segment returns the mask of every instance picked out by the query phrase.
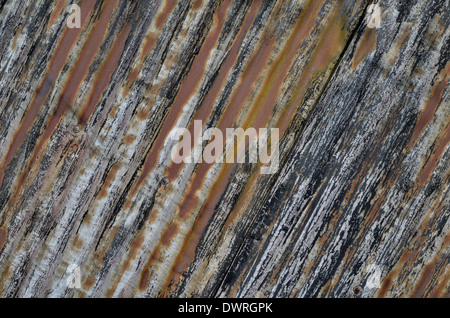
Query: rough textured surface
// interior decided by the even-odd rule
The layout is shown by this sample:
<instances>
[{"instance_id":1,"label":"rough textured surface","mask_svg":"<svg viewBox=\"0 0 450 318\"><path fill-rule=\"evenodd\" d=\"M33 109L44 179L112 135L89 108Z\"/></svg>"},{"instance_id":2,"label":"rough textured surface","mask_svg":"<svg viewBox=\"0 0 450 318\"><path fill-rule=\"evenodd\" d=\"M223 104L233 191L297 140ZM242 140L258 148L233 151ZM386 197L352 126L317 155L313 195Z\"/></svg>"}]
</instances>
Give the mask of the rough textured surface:
<instances>
[{"instance_id":1,"label":"rough textured surface","mask_svg":"<svg viewBox=\"0 0 450 318\"><path fill-rule=\"evenodd\" d=\"M34 0L2 0L0 10L0 297L355 297L448 297L450 293L450 190L449 3L445 0L377 1L382 11L380 28L369 28L369 0L223 1L88 0L74 1L81 6L81 29L66 27L68 1ZM280 128L279 171L264 175L262 164L173 163L169 156L176 142L169 138L174 128L185 127L193 132L195 120L201 120L204 128ZM80 267L81 289L67 286L68 269L72 263Z\"/></svg>"}]
</instances>

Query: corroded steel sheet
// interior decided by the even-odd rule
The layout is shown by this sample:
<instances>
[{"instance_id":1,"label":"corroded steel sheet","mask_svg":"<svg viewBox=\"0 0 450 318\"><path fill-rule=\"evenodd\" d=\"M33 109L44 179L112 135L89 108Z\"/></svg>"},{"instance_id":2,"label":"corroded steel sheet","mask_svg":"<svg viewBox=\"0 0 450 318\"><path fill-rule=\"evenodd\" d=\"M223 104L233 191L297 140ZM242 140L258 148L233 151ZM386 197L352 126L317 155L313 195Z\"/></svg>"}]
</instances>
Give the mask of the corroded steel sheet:
<instances>
[{"instance_id":1,"label":"corroded steel sheet","mask_svg":"<svg viewBox=\"0 0 450 318\"><path fill-rule=\"evenodd\" d=\"M449 31L449 1L339 0L254 1L94 0L64 1L41 0L0 0L0 297L448 297L450 292L449 201L450 172ZM191 154L208 150L208 139L203 134L214 128L224 133L229 129L257 130L260 140L264 129L279 131L279 143L269 138L272 162L238 162L232 151L250 156L250 139L239 140L223 153L232 152L232 162L172 160L181 143L173 135L180 128L189 133ZM277 153L275 169L269 169ZM69 281L78 273L79 282Z\"/></svg>"}]
</instances>

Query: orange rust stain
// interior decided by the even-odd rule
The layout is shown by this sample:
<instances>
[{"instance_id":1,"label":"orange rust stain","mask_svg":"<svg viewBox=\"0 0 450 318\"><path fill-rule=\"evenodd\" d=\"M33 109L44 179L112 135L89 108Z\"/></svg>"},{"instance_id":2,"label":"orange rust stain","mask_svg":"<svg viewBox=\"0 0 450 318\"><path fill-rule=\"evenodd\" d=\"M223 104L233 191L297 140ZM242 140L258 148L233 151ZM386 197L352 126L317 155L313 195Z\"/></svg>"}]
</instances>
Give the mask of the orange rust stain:
<instances>
[{"instance_id":1,"label":"orange rust stain","mask_svg":"<svg viewBox=\"0 0 450 318\"><path fill-rule=\"evenodd\" d=\"M175 0L166 0L165 5L162 12L156 19L156 26L159 30L161 28L166 21L170 13L173 11L177 4L177 1Z\"/></svg>"},{"instance_id":2,"label":"orange rust stain","mask_svg":"<svg viewBox=\"0 0 450 318\"><path fill-rule=\"evenodd\" d=\"M320 295L323 297L329 298L330 296L331 289L332 285L332 280L328 280L326 284L321 288L319 293L317 294ZM298 294L299 291L297 290L294 294L294 295ZM297 298L299 296L293 296Z\"/></svg>"},{"instance_id":3,"label":"orange rust stain","mask_svg":"<svg viewBox=\"0 0 450 318\"><path fill-rule=\"evenodd\" d=\"M419 76L423 76L424 75L424 71L420 68L416 68L414 71L414 74Z\"/></svg>"},{"instance_id":4,"label":"orange rust stain","mask_svg":"<svg viewBox=\"0 0 450 318\"><path fill-rule=\"evenodd\" d=\"M106 298L112 298L114 294L115 290L116 289L111 289L113 288L109 289L108 289L106 293Z\"/></svg>"},{"instance_id":5,"label":"orange rust stain","mask_svg":"<svg viewBox=\"0 0 450 318\"><path fill-rule=\"evenodd\" d=\"M255 56L254 55L243 72L238 90L233 94L232 98L226 108L225 112L220 121L218 126L223 132L227 128L231 127L235 121L236 117L239 113L243 104L248 98L255 85L266 65L276 41L273 39L265 39L265 42L260 47Z\"/></svg>"},{"instance_id":6,"label":"orange rust stain","mask_svg":"<svg viewBox=\"0 0 450 318\"><path fill-rule=\"evenodd\" d=\"M3 272L1 273L0 280L0 290L4 290L5 286L4 285L8 282L7 277L11 275L11 271L10 270L11 266L11 262L8 262L4 268Z\"/></svg>"},{"instance_id":7,"label":"orange rust stain","mask_svg":"<svg viewBox=\"0 0 450 318\"><path fill-rule=\"evenodd\" d=\"M152 48L155 46L156 42L157 39L155 34L151 33L147 35L145 39L143 50L140 56L140 63L142 63L149 54Z\"/></svg>"},{"instance_id":8,"label":"orange rust stain","mask_svg":"<svg viewBox=\"0 0 450 318\"><path fill-rule=\"evenodd\" d=\"M95 283L95 281L94 277L88 277L84 282L83 286L87 289L91 289L94 285Z\"/></svg>"},{"instance_id":9,"label":"orange rust stain","mask_svg":"<svg viewBox=\"0 0 450 318\"><path fill-rule=\"evenodd\" d=\"M339 41L342 37L340 28L336 28L334 23L329 23L333 27L329 27L324 31L320 41L315 48L315 55L306 68L299 83L297 91L293 101L291 101L284 111L283 109L283 114L276 126L280 129L281 136L287 128L294 111L293 107L297 107L300 103L303 96L300 92L304 90L307 83L311 78L311 73L322 69L328 64L331 58L335 55L336 51L331 49L342 45ZM298 48L292 43L297 44L303 39L313 30L316 17L321 7L312 7L313 3L309 3L305 9L303 15L300 20L296 25L289 41L289 47ZM242 209L245 204L245 200L238 200L227 221L227 224L232 223L233 219L238 215L238 211ZM241 198L246 198L251 191L252 180L245 188ZM340 9L337 9L332 19L337 20ZM294 51L287 52L290 55L295 55ZM322 47L325 45L329 46L326 48Z\"/></svg>"},{"instance_id":10,"label":"orange rust stain","mask_svg":"<svg viewBox=\"0 0 450 318\"><path fill-rule=\"evenodd\" d=\"M142 52L140 56L139 57L139 61L135 67L132 70L129 75L127 80L128 84L128 85L125 86L124 93L125 96L128 95L131 88L135 81L138 79L140 71L143 69L143 63L145 59L149 54L150 53L152 48L155 46L157 38L155 34L153 33L149 33L145 38L143 44Z\"/></svg>"},{"instance_id":11,"label":"orange rust stain","mask_svg":"<svg viewBox=\"0 0 450 318\"><path fill-rule=\"evenodd\" d=\"M33 125L38 115L39 111L49 94L54 85L55 82L67 60L69 54L80 35L82 29L86 22L87 18L91 13L94 8L95 2L91 1L86 1L82 6L81 22L82 28L79 29L75 28L72 29L66 28L52 58L51 58L47 72L35 94L33 100L27 110L17 131L16 131L6 156L0 165L0 183L3 179L4 175L4 171L15 155L24 141L27 134Z\"/></svg>"},{"instance_id":12,"label":"orange rust stain","mask_svg":"<svg viewBox=\"0 0 450 318\"><path fill-rule=\"evenodd\" d=\"M354 70L362 61L369 53L376 49L377 45L377 33L376 28L366 28L366 30L363 35L360 41L354 56L353 60L352 69Z\"/></svg>"},{"instance_id":13,"label":"orange rust stain","mask_svg":"<svg viewBox=\"0 0 450 318\"><path fill-rule=\"evenodd\" d=\"M424 246L425 241L432 230L426 226L427 222L423 221L420 227L419 233L421 233L415 240L415 245L419 249L409 250L404 250L394 269L390 272L384 281L377 297L386 297L393 285L393 281L395 277L401 277L400 271L408 268L412 268L422 254L420 247ZM425 292L432 279L433 273L436 269L436 257L438 257L442 254L437 253L433 261L426 265L422 272L420 279L414 287L412 294L412 297L425 297ZM427 297L436 297L432 295L437 295L442 293L442 286L436 286ZM448 234L441 244L442 248L448 246L448 242L450 237ZM433 206L431 210L436 210Z\"/></svg>"},{"instance_id":14,"label":"orange rust stain","mask_svg":"<svg viewBox=\"0 0 450 318\"><path fill-rule=\"evenodd\" d=\"M127 135L124 139L125 144L130 145L136 140L136 136L134 135Z\"/></svg>"},{"instance_id":15,"label":"orange rust stain","mask_svg":"<svg viewBox=\"0 0 450 318\"><path fill-rule=\"evenodd\" d=\"M55 8L54 8L49 20L48 26L52 26L60 15L65 6L65 1L57 1L56 4Z\"/></svg>"},{"instance_id":16,"label":"orange rust stain","mask_svg":"<svg viewBox=\"0 0 450 318\"><path fill-rule=\"evenodd\" d=\"M415 287L412 296L412 298L419 298L424 297L424 295L426 288L430 282L432 277L434 266L434 264L428 264L424 269L420 277L420 278Z\"/></svg>"},{"instance_id":17,"label":"orange rust stain","mask_svg":"<svg viewBox=\"0 0 450 318\"><path fill-rule=\"evenodd\" d=\"M343 37L344 32L342 32L340 28L332 27L330 24L327 28L323 37L319 40L314 57L312 63L311 72L321 72L332 60L334 56L336 56L337 51L340 51L343 47L344 42ZM336 21L337 17L335 16L333 21L340 22ZM336 15L338 14L336 11ZM341 20L341 22L345 20Z\"/></svg>"},{"instance_id":18,"label":"orange rust stain","mask_svg":"<svg viewBox=\"0 0 450 318\"><path fill-rule=\"evenodd\" d=\"M399 260L395 266L382 282L382 285L377 295L378 298L385 298L391 289L392 288L394 279L399 275L399 270L400 270L406 266L404 265L410 262L413 262L416 257L417 257L418 251L404 250Z\"/></svg>"},{"instance_id":19,"label":"orange rust stain","mask_svg":"<svg viewBox=\"0 0 450 318\"><path fill-rule=\"evenodd\" d=\"M149 269L145 269L142 274L141 277L139 284L139 289L142 290L146 289L150 281L150 273Z\"/></svg>"},{"instance_id":20,"label":"orange rust stain","mask_svg":"<svg viewBox=\"0 0 450 318\"><path fill-rule=\"evenodd\" d=\"M423 169L419 176L419 184L420 186L424 186L429 179L430 177L437 165L439 160L441 157L447 145L449 144L450 140L450 124L449 124L446 131L445 135L440 138L439 139L436 143L438 146L437 150L433 153L433 155L429 158L427 163Z\"/></svg>"},{"instance_id":21,"label":"orange rust stain","mask_svg":"<svg viewBox=\"0 0 450 318\"><path fill-rule=\"evenodd\" d=\"M98 195L98 199L102 199L106 197L108 194L108 190L117 173L122 166L122 164L120 163L115 163L111 168L104 182Z\"/></svg>"},{"instance_id":22,"label":"orange rust stain","mask_svg":"<svg viewBox=\"0 0 450 318\"><path fill-rule=\"evenodd\" d=\"M117 0L107 2L107 3L94 29L90 35L84 47L68 82L66 83L64 91L59 101L56 111L48 123L47 128L43 137L36 148L35 155L39 152L45 141L50 137L62 116L72 104L81 83L83 79L86 75L89 67L100 48L100 43L99 39L105 36L108 24L118 0ZM99 93L99 88L103 88L104 85L101 79L94 88L94 90L89 99L88 108L94 96L96 97ZM85 125L84 117L87 110L83 109L80 122L81 126ZM99 75L108 76L101 71ZM30 166L32 166L33 161L32 159Z\"/></svg>"},{"instance_id":23,"label":"orange rust stain","mask_svg":"<svg viewBox=\"0 0 450 318\"><path fill-rule=\"evenodd\" d=\"M225 22L225 17L231 3L227 1L220 5L215 16L215 26L206 39L198 54L194 60L190 71L182 83L179 91L170 109L166 119L163 124L152 148L146 158L142 173L134 186L128 199L124 206L126 209L131 206L131 199L136 193L139 187L156 164L158 162L157 158L167 136L174 126L182 111L183 106L187 103L199 84L204 74L208 57L218 40L222 27Z\"/></svg>"},{"instance_id":24,"label":"orange rust stain","mask_svg":"<svg viewBox=\"0 0 450 318\"><path fill-rule=\"evenodd\" d=\"M203 4L203 1L201 0L196 0L193 5L193 9L196 10L200 8Z\"/></svg>"},{"instance_id":25,"label":"orange rust stain","mask_svg":"<svg viewBox=\"0 0 450 318\"><path fill-rule=\"evenodd\" d=\"M80 56L77 60L74 68L69 79L64 88L64 92L59 101L57 109L48 126L47 131L52 130L48 128L54 128L62 115L69 107L71 107L78 91L80 84L87 74L90 66L100 49L101 41L106 35L107 28L114 10L118 3L118 0L105 2L105 6L98 21L89 36L81 52ZM95 86L93 91L96 91ZM47 134L53 133L51 131Z\"/></svg>"},{"instance_id":26,"label":"orange rust stain","mask_svg":"<svg viewBox=\"0 0 450 318\"><path fill-rule=\"evenodd\" d=\"M2 250L7 241L7 228L3 227L0 227L0 251Z\"/></svg>"},{"instance_id":27,"label":"orange rust stain","mask_svg":"<svg viewBox=\"0 0 450 318\"><path fill-rule=\"evenodd\" d=\"M172 224L167 228L162 237L161 242L162 245L165 246L169 245L169 244L173 238L178 232L178 225L176 224Z\"/></svg>"},{"instance_id":28,"label":"orange rust stain","mask_svg":"<svg viewBox=\"0 0 450 318\"><path fill-rule=\"evenodd\" d=\"M385 298L392 287L393 283L393 277L395 274L395 272L392 272L387 275L387 276L383 281L380 289L377 295L377 298Z\"/></svg>"},{"instance_id":29,"label":"orange rust stain","mask_svg":"<svg viewBox=\"0 0 450 318\"><path fill-rule=\"evenodd\" d=\"M115 106L111 108L110 112L109 116L110 114L110 117L116 117L118 109L119 109L119 105L115 105Z\"/></svg>"},{"instance_id":30,"label":"orange rust stain","mask_svg":"<svg viewBox=\"0 0 450 318\"><path fill-rule=\"evenodd\" d=\"M87 224L91 223L92 217L88 212L84 217L83 222L83 223L87 223Z\"/></svg>"},{"instance_id":31,"label":"orange rust stain","mask_svg":"<svg viewBox=\"0 0 450 318\"><path fill-rule=\"evenodd\" d=\"M409 262L413 260L417 255L418 254L414 251L405 250L402 254L399 261L400 264L404 264Z\"/></svg>"},{"instance_id":32,"label":"orange rust stain","mask_svg":"<svg viewBox=\"0 0 450 318\"><path fill-rule=\"evenodd\" d=\"M150 224L156 221L156 220L158 216L158 211L156 210L154 211L150 210L148 214L149 216L147 220L148 223Z\"/></svg>"},{"instance_id":33,"label":"orange rust stain","mask_svg":"<svg viewBox=\"0 0 450 318\"><path fill-rule=\"evenodd\" d=\"M11 49L14 50L16 50L17 44L17 40L21 32L17 31L13 39L13 41L11 45Z\"/></svg>"},{"instance_id":34,"label":"orange rust stain","mask_svg":"<svg viewBox=\"0 0 450 318\"><path fill-rule=\"evenodd\" d=\"M144 109L139 111L138 112L138 118L142 121L148 119L150 113L148 109Z\"/></svg>"},{"instance_id":35,"label":"orange rust stain","mask_svg":"<svg viewBox=\"0 0 450 318\"><path fill-rule=\"evenodd\" d=\"M448 73L443 80L437 85L433 89L430 97L427 103L419 116L412 135L410 143L410 148L416 142L423 132L433 119L437 108L441 101L443 93L448 83Z\"/></svg>"},{"instance_id":36,"label":"orange rust stain","mask_svg":"<svg viewBox=\"0 0 450 318\"><path fill-rule=\"evenodd\" d=\"M78 291L77 299L78 298L82 298L80 299L84 298L87 298L87 294L86 293L82 291Z\"/></svg>"},{"instance_id":37,"label":"orange rust stain","mask_svg":"<svg viewBox=\"0 0 450 318\"><path fill-rule=\"evenodd\" d=\"M139 108L137 112L137 116L139 120L144 121L149 119L150 111L155 103L158 97L162 87L161 85L155 85L150 87L151 88L146 91L146 98L142 103Z\"/></svg>"}]
</instances>

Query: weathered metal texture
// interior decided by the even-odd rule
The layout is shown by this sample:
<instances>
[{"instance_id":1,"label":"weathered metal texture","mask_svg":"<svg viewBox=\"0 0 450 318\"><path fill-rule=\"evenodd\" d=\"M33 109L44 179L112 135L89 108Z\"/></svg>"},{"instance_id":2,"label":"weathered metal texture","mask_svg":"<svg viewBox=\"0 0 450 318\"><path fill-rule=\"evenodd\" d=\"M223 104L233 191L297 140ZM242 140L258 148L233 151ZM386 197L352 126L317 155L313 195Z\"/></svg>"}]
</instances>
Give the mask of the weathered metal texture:
<instances>
[{"instance_id":1,"label":"weathered metal texture","mask_svg":"<svg viewBox=\"0 0 450 318\"><path fill-rule=\"evenodd\" d=\"M66 28L68 1L0 1L0 181L0 295L4 297L174 297L179 296L334 297L351 296L354 286L361 286L363 297L390 296L446 297L450 293L449 236L449 175L450 106L448 92L449 63L449 1L378 1L383 13L380 28L367 28L368 0L273 1L162 1L86 0L77 2L81 8L81 29ZM194 120L201 120L204 128L280 128L280 170L274 174L261 174L262 164L174 164L169 157L175 143L168 136L177 127L194 128ZM72 263L81 267L82 286L78 289L66 285L67 269ZM365 288L376 273L382 288Z\"/></svg>"}]
</instances>

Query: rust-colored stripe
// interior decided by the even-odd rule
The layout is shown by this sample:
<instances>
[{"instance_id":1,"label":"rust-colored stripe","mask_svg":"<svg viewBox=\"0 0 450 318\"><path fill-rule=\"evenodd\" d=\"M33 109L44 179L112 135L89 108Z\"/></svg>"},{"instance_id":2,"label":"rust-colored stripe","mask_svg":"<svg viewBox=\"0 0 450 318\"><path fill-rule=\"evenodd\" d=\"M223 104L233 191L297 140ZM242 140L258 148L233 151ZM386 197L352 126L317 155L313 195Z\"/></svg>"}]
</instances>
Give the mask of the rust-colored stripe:
<instances>
[{"instance_id":1,"label":"rust-colored stripe","mask_svg":"<svg viewBox=\"0 0 450 318\"><path fill-rule=\"evenodd\" d=\"M366 28L366 29L359 43L354 56L353 61L352 68L353 70L357 68L357 67L369 53L376 49L377 41L377 33L376 28Z\"/></svg>"},{"instance_id":2,"label":"rust-colored stripe","mask_svg":"<svg viewBox=\"0 0 450 318\"><path fill-rule=\"evenodd\" d=\"M164 246L168 246L170 243L172 239L178 232L178 225L175 223L173 223L166 229L163 235L161 240L161 244Z\"/></svg>"},{"instance_id":3,"label":"rust-colored stripe","mask_svg":"<svg viewBox=\"0 0 450 318\"><path fill-rule=\"evenodd\" d=\"M447 73L442 81L433 88L430 98L427 103L420 115L418 119L412 135L410 143L410 148L416 142L430 122L433 120L435 112L441 101L443 93L448 83L448 78L450 70L449 66L446 71Z\"/></svg>"},{"instance_id":4,"label":"rust-colored stripe","mask_svg":"<svg viewBox=\"0 0 450 318\"><path fill-rule=\"evenodd\" d=\"M98 194L98 199L102 199L108 196L108 189L117 173L122 166L123 165L119 162L117 163L113 165L108 173L104 183L103 184Z\"/></svg>"},{"instance_id":5,"label":"rust-colored stripe","mask_svg":"<svg viewBox=\"0 0 450 318\"><path fill-rule=\"evenodd\" d=\"M143 48L142 52L140 56L140 63L143 63L145 58L148 56L151 51L151 50L155 45L157 40L157 36L153 33L151 33L147 35L145 39Z\"/></svg>"},{"instance_id":6,"label":"rust-colored stripe","mask_svg":"<svg viewBox=\"0 0 450 318\"><path fill-rule=\"evenodd\" d=\"M161 14L157 17L156 22L156 26L159 30L167 20L167 19L170 14L175 8L177 4L177 1L175 0L166 0L165 3L165 5Z\"/></svg>"},{"instance_id":7,"label":"rust-colored stripe","mask_svg":"<svg viewBox=\"0 0 450 318\"><path fill-rule=\"evenodd\" d=\"M417 283L414 289L413 293L411 297L414 298L419 298L424 297L425 291L428 284L430 283L432 276L434 268L434 264L428 264L423 271L418 282Z\"/></svg>"},{"instance_id":8,"label":"rust-colored stripe","mask_svg":"<svg viewBox=\"0 0 450 318\"><path fill-rule=\"evenodd\" d=\"M1 252L3 248L7 241L7 228L5 227L0 227L0 252Z\"/></svg>"},{"instance_id":9,"label":"rust-colored stripe","mask_svg":"<svg viewBox=\"0 0 450 318\"><path fill-rule=\"evenodd\" d=\"M196 0L194 3L192 8L195 10L199 9L203 4L203 0Z\"/></svg>"}]
</instances>

